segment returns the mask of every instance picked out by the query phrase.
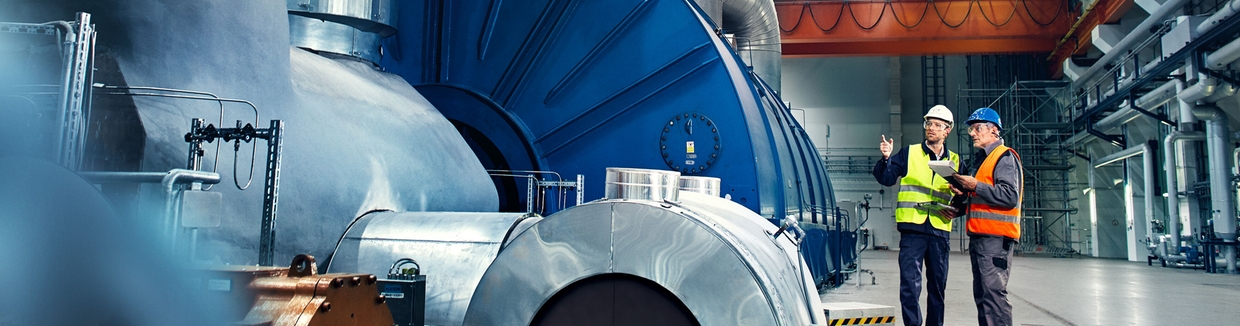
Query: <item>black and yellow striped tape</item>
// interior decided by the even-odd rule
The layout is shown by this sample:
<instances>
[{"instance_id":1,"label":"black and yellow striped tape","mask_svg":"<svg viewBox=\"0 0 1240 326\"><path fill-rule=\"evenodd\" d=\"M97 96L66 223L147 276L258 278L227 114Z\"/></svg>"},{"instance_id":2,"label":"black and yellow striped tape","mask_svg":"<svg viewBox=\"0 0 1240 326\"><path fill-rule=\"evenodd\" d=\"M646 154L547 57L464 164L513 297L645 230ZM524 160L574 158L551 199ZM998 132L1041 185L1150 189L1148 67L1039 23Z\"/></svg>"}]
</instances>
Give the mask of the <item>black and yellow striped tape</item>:
<instances>
[{"instance_id":1,"label":"black and yellow striped tape","mask_svg":"<svg viewBox=\"0 0 1240 326\"><path fill-rule=\"evenodd\" d=\"M831 320L829 325L833 326L844 325L866 325L877 324L892 323L894 320L894 316L886 316L884 317L876 317L854 318L844 318Z\"/></svg>"}]
</instances>

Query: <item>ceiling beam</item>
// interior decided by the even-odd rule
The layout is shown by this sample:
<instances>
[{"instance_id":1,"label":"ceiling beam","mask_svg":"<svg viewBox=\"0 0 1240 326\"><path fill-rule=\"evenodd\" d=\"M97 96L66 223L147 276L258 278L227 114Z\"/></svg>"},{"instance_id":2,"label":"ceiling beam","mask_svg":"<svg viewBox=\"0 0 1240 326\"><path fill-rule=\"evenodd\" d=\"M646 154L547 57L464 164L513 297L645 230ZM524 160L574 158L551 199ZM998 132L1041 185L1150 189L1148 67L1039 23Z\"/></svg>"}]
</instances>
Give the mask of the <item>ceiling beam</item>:
<instances>
[{"instance_id":1,"label":"ceiling beam","mask_svg":"<svg viewBox=\"0 0 1240 326\"><path fill-rule=\"evenodd\" d=\"M1076 19L1068 10L1066 0L961 0L915 1L911 0L867 1L848 1L775 2L782 35L784 57L957 54L1049 52L1055 49L1056 43L1065 36Z\"/></svg>"}]
</instances>

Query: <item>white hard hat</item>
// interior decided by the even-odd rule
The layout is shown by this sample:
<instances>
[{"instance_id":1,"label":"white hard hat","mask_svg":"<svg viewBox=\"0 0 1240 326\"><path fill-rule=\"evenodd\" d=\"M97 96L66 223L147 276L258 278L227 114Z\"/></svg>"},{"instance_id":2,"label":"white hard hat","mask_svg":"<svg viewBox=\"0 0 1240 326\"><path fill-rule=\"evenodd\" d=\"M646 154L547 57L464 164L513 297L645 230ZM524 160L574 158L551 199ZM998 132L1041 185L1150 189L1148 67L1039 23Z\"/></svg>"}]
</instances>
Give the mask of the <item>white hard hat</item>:
<instances>
[{"instance_id":1,"label":"white hard hat","mask_svg":"<svg viewBox=\"0 0 1240 326\"><path fill-rule=\"evenodd\" d=\"M922 118L935 118L943 120L949 123L949 124L954 123L953 115L950 109L943 105L936 105L929 110L929 112Z\"/></svg>"}]
</instances>

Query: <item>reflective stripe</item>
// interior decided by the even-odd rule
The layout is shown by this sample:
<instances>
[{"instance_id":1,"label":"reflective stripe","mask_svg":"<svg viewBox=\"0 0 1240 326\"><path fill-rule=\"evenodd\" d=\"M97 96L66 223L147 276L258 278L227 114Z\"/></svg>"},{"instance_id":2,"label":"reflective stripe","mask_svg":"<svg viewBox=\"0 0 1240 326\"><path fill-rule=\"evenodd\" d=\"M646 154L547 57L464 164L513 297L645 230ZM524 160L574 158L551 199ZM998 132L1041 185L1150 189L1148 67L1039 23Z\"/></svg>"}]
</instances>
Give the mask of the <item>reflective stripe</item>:
<instances>
[{"instance_id":1,"label":"reflective stripe","mask_svg":"<svg viewBox=\"0 0 1240 326\"><path fill-rule=\"evenodd\" d=\"M923 208L917 207L917 204L930 202L945 204L949 202L952 197L949 184L946 179L934 173L928 166L931 155L924 150L922 144L913 144L908 147L907 173L900 180L900 186L897 195L897 207L894 212L896 222L918 224L928 223L936 229L950 232L953 220ZM955 153L947 151L950 161L958 166L959 156Z\"/></svg>"},{"instance_id":2,"label":"reflective stripe","mask_svg":"<svg viewBox=\"0 0 1240 326\"><path fill-rule=\"evenodd\" d=\"M923 194L932 196L937 199L940 199L946 202L951 200L952 196L951 194L942 192L937 192L930 188L918 185L914 185L902 184L899 189L900 192L911 192Z\"/></svg>"},{"instance_id":3,"label":"reflective stripe","mask_svg":"<svg viewBox=\"0 0 1240 326\"><path fill-rule=\"evenodd\" d=\"M978 211L971 211L967 214L969 218L975 218L991 220L1002 222L1013 223L1017 223L1019 217L994 213L990 212Z\"/></svg>"},{"instance_id":4,"label":"reflective stripe","mask_svg":"<svg viewBox=\"0 0 1240 326\"><path fill-rule=\"evenodd\" d=\"M972 202L969 207L968 220L965 227L970 234L982 234L1003 236L1014 239L1020 239L1020 227L1019 218L1021 214L1020 204L1023 200L1023 194L1018 198L1017 207L1011 208L1003 208L988 202L975 193L971 195ZM986 156L975 175L979 184L994 185L993 172L998 159L1008 152L1013 153L1019 167L1019 155L1009 148L1001 144ZM1021 181L1023 184L1023 171L1021 171Z\"/></svg>"},{"instance_id":5,"label":"reflective stripe","mask_svg":"<svg viewBox=\"0 0 1240 326\"><path fill-rule=\"evenodd\" d=\"M915 185L902 184L899 189L900 192L915 192L929 195L933 193L933 190L927 187Z\"/></svg>"}]
</instances>

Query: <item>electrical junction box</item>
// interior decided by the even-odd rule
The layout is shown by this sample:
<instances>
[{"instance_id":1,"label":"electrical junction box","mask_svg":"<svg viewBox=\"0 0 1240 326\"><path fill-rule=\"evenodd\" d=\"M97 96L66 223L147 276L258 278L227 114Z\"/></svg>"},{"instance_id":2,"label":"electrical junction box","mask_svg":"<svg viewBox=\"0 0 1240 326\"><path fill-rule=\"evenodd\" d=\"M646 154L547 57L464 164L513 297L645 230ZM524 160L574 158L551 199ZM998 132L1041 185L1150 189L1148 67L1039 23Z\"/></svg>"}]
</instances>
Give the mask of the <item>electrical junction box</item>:
<instances>
[{"instance_id":1,"label":"electrical junction box","mask_svg":"<svg viewBox=\"0 0 1240 326\"><path fill-rule=\"evenodd\" d=\"M1170 31L1161 38L1162 57L1165 58L1177 52L1182 49L1193 40L1198 37L1196 27L1208 17L1200 16L1180 16L1176 18L1177 23Z\"/></svg>"},{"instance_id":2,"label":"electrical junction box","mask_svg":"<svg viewBox=\"0 0 1240 326\"><path fill-rule=\"evenodd\" d=\"M383 279L378 281L378 289L385 298L396 325L401 326L423 326L425 318L425 297L426 275L406 276L401 279Z\"/></svg>"},{"instance_id":3,"label":"electrical junction box","mask_svg":"<svg viewBox=\"0 0 1240 326\"><path fill-rule=\"evenodd\" d=\"M187 228L217 228L221 226L223 202L222 204L222 193L203 191L187 190L182 192L181 197L181 226Z\"/></svg>"}]
</instances>

